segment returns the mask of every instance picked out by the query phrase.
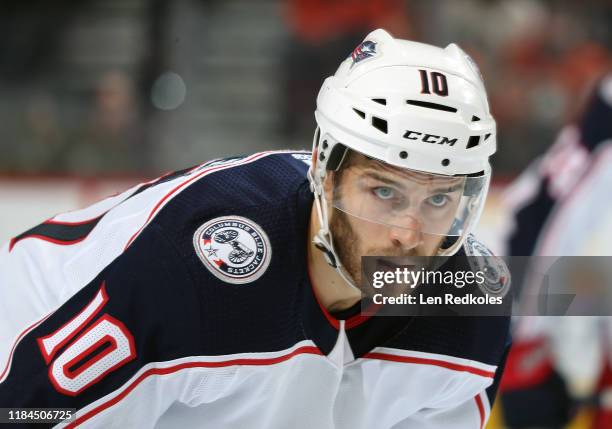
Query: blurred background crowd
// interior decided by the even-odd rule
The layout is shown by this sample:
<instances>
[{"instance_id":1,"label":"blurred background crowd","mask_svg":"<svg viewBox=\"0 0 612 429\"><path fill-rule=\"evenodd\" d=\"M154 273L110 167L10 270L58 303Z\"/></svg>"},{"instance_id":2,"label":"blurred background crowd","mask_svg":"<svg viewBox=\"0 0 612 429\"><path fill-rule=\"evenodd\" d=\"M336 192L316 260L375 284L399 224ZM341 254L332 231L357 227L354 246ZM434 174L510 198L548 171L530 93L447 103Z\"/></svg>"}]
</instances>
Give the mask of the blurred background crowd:
<instances>
[{"instance_id":1,"label":"blurred background crowd","mask_svg":"<svg viewBox=\"0 0 612 429\"><path fill-rule=\"evenodd\" d=\"M498 126L500 149L493 162L498 177L513 176L551 144L560 126L577 113L590 84L610 65L612 42L612 8L607 0L309 0L57 0L6 0L0 6L0 174L65 173L92 176L103 174L154 175L217 157L275 148L309 148L314 125L313 112L316 95L321 83L371 30L382 26L395 35L442 46L455 41L475 58L483 73Z\"/></svg>"}]
</instances>

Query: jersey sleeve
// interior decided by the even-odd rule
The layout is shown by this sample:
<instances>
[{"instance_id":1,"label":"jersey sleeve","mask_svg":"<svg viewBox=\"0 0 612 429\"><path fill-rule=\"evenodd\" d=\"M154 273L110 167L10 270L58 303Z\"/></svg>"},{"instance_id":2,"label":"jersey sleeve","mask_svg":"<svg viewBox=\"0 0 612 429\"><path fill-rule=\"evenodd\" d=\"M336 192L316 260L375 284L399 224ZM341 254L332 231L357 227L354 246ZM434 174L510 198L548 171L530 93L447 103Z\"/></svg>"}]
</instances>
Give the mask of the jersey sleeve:
<instances>
[{"instance_id":1,"label":"jersey sleeve","mask_svg":"<svg viewBox=\"0 0 612 429\"><path fill-rule=\"evenodd\" d=\"M199 349L200 298L189 273L180 256L159 227L152 225L139 239L89 283L49 315L24 331L18 338L6 362L0 363L4 369L0 383L0 403L3 407L52 408L75 408L78 414L75 423L102 427L150 427L173 402L186 400L185 396L189 390L184 380L164 376L163 365L196 354ZM12 322L0 312L0 324L7 326ZM28 303L7 302L3 305L27 307ZM1 285L5 287L16 287L20 285Z\"/></svg>"}]
</instances>

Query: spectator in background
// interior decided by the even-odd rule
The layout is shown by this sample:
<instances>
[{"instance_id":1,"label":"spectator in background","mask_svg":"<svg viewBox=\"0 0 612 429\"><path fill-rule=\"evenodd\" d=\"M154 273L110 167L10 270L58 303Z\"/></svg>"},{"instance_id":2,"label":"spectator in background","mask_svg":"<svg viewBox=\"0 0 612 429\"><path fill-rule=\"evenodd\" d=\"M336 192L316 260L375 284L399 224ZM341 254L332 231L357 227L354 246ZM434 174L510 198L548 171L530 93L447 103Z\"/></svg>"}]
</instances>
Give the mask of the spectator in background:
<instances>
[{"instance_id":1,"label":"spectator in background","mask_svg":"<svg viewBox=\"0 0 612 429\"><path fill-rule=\"evenodd\" d=\"M128 75L117 70L109 70L100 77L94 89L93 96L89 104L90 111L89 116L84 124L76 129L66 142L67 144L56 155L55 165L61 165L65 170L81 173L91 174L97 172L111 173L136 171L141 165L141 160L146 154L141 153L142 143L142 131L139 120L138 105L133 82Z\"/></svg>"}]
</instances>

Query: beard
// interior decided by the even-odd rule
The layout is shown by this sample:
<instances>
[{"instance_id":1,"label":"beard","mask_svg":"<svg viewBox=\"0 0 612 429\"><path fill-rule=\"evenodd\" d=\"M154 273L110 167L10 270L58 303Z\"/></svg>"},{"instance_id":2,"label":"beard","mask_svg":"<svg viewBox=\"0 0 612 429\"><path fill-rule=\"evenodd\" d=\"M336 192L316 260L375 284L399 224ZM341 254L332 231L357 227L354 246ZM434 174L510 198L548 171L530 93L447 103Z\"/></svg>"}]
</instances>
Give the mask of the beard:
<instances>
[{"instance_id":1,"label":"beard","mask_svg":"<svg viewBox=\"0 0 612 429\"><path fill-rule=\"evenodd\" d=\"M355 285L361 289L361 257L360 253L361 243L348 219L348 215L339 209L334 209L330 224L330 230L334 244L334 248L343 267L353 280Z\"/></svg>"},{"instance_id":2,"label":"beard","mask_svg":"<svg viewBox=\"0 0 612 429\"><path fill-rule=\"evenodd\" d=\"M363 293L368 293L371 287L362 282L362 271L361 256L393 257L412 256L417 256L415 248L407 252L398 247L376 248L367 248L363 240L359 238L352 223L350 218L352 218L358 228L360 222L369 222L352 216L338 209L333 209L333 213L330 222L330 230L332 237L335 251L342 265L353 281L355 286L359 288Z\"/></svg>"}]
</instances>

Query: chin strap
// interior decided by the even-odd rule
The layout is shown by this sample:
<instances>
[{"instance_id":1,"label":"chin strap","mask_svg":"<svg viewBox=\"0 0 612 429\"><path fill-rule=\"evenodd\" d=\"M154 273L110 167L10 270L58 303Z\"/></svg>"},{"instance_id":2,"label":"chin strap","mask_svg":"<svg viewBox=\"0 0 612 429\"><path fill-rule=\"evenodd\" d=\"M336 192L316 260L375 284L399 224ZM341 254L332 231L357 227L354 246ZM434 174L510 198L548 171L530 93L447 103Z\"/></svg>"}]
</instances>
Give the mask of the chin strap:
<instances>
[{"instance_id":1,"label":"chin strap","mask_svg":"<svg viewBox=\"0 0 612 429\"><path fill-rule=\"evenodd\" d=\"M334 248L332 235L329 229L327 205L325 203L325 197L323 188L320 183L314 180L312 168L308 170L308 175L310 183L310 188L314 195L314 202L319 222L320 228L313 238L312 242L318 250L322 251L327 263L338 272L342 279L351 287L360 290L355 284L354 281L344 268Z\"/></svg>"}]
</instances>

